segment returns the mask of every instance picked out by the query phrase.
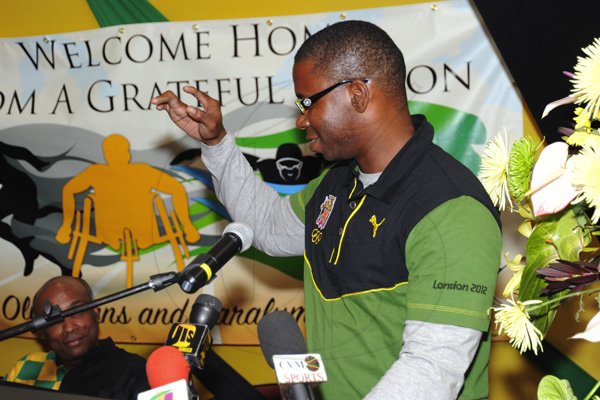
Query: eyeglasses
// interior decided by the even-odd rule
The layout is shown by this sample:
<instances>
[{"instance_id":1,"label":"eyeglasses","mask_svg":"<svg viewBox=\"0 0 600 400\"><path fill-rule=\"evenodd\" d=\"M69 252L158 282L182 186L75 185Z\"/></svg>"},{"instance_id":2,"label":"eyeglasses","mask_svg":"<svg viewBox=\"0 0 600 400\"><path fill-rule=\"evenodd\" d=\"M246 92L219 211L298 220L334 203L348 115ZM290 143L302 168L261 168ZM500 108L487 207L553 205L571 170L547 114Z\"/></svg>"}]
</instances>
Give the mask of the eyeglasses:
<instances>
[{"instance_id":1,"label":"eyeglasses","mask_svg":"<svg viewBox=\"0 0 600 400\"><path fill-rule=\"evenodd\" d=\"M314 104L321 98L338 87L342 85L350 83L356 79L349 79L347 80L343 80L315 94L311 96L300 99L296 99L295 103L301 113L305 113L306 110ZM365 84L369 81L366 77L361 79Z\"/></svg>"}]
</instances>

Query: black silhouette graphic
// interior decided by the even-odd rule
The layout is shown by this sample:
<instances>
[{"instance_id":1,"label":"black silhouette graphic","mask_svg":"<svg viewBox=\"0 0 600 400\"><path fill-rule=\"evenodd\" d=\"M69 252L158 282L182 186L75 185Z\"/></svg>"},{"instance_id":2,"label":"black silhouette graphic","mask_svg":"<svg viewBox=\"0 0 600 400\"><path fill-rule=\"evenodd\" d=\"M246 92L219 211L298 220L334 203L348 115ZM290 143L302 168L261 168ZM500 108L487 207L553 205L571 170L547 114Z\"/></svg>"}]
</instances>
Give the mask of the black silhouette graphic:
<instances>
[{"instance_id":1,"label":"black silhouette graphic","mask_svg":"<svg viewBox=\"0 0 600 400\"><path fill-rule=\"evenodd\" d=\"M269 183L293 185L300 184L305 184L319 175L322 168L328 164L320 155L308 156L303 155L300 148L297 144L287 143L278 147L275 159L263 159L247 153L243 154L254 170L258 170L261 174L264 181ZM170 165L176 165L186 161L192 160L201 155L201 149L191 149L180 153L171 161Z\"/></svg>"},{"instance_id":2,"label":"black silhouette graphic","mask_svg":"<svg viewBox=\"0 0 600 400\"><path fill-rule=\"evenodd\" d=\"M254 169L260 172L265 182L280 184L304 184L317 177L324 165L325 160L318 156L303 156L298 144L288 143L283 144L278 147L275 159L261 159L255 156L244 153L244 155Z\"/></svg>"},{"instance_id":3,"label":"black silhouette graphic","mask_svg":"<svg viewBox=\"0 0 600 400\"><path fill-rule=\"evenodd\" d=\"M13 222L29 225L34 225L35 221L53 212L60 212L59 208L52 206L48 206L40 208L37 199L37 188L31 177L18 168L18 160L24 161L40 172L51 166L54 161L62 156L48 158L38 157L25 148L0 142L0 200L0 237L14 244L21 252L25 260L24 275L28 275L32 273L34 260L41 254L30 246L34 236L32 235L20 236L14 233L10 223L1 221L8 216L12 216ZM52 256L44 255L48 258L60 265Z\"/></svg>"}]
</instances>

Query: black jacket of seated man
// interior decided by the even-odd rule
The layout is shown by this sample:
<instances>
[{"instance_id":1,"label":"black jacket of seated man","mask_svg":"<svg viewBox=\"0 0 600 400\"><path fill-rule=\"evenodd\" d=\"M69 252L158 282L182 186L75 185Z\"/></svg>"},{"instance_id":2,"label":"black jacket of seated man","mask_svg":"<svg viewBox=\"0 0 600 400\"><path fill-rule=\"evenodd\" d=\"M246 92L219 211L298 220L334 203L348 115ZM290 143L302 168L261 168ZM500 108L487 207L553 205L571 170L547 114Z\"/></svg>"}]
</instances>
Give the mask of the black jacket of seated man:
<instances>
[{"instance_id":1,"label":"black jacket of seated man","mask_svg":"<svg viewBox=\"0 0 600 400\"><path fill-rule=\"evenodd\" d=\"M82 360L75 366L69 369L62 381L59 391L114 399L136 399L138 393L149 389L145 371L146 360L140 356L128 352L116 346L110 337L99 341L98 346L90 350Z\"/></svg>"}]
</instances>

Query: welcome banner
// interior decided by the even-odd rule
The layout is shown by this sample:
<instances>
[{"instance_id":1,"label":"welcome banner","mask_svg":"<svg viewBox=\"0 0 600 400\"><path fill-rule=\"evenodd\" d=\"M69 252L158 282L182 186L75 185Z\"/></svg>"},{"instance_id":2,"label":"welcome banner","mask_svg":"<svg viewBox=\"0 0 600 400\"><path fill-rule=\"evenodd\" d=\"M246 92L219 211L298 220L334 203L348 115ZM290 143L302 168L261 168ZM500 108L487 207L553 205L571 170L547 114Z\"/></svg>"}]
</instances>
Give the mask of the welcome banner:
<instances>
[{"instance_id":1,"label":"welcome banner","mask_svg":"<svg viewBox=\"0 0 600 400\"><path fill-rule=\"evenodd\" d=\"M266 18L129 25L42 37L0 39L0 266L0 330L30 319L33 294L44 281L56 275L82 274L99 298L147 282L152 275L177 271L216 242L231 219L214 194L209 172L202 165L197 144L177 129L165 113L156 111L149 103L152 97L169 89L196 105L181 89L187 84L201 89L222 103L225 127L234 136L249 162L266 183L283 195L301 190L323 167L321 159L308 151L302 132L295 129L296 108L291 71L294 53L306 38L328 25L343 19L369 20L386 30L403 51L407 65L407 87L411 113L425 113L436 129L436 142L477 173L480 152L489 137L504 129L519 137L522 131L522 105L468 2L454 1L439 4L423 4L333 13ZM257 344L256 324L269 310L286 309L303 322L302 258L274 258L251 248L229 262L209 285L189 296L176 285L158 292L146 291L101 307L102 334L121 342L162 343L172 322L186 321L196 296L205 292L222 300L224 307L215 331L217 344Z\"/></svg>"}]
</instances>

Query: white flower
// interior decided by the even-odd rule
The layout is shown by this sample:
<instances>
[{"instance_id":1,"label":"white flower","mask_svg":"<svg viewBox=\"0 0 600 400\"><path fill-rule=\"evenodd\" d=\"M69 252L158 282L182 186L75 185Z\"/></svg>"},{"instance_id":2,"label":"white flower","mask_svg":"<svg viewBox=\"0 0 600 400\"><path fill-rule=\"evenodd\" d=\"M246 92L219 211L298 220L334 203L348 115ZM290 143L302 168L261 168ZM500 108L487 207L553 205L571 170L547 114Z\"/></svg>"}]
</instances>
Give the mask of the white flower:
<instances>
[{"instance_id":1,"label":"white flower","mask_svg":"<svg viewBox=\"0 0 600 400\"><path fill-rule=\"evenodd\" d=\"M574 68L573 88L572 92L576 99L576 103L587 103L585 110L589 115L596 116L600 109L600 38L596 38L592 44L581 50L589 57L578 57L576 66Z\"/></svg>"},{"instance_id":2,"label":"white flower","mask_svg":"<svg viewBox=\"0 0 600 400\"><path fill-rule=\"evenodd\" d=\"M507 178L508 171L509 149L507 145L507 134L505 130L503 135L499 133L493 140L488 143L481 159L481 168L478 176L493 203L498 207L500 211L505 210L507 201L512 210L512 203L509 192Z\"/></svg>"},{"instance_id":3,"label":"white flower","mask_svg":"<svg viewBox=\"0 0 600 400\"><path fill-rule=\"evenodd\" d=\"M592 142L588 145L583 146L578 154L572 156L571 165L571 183L582 192L574 202L579 202L585 200L589 206L594 208L594 212L591 220L596 224L600 219L600 143Z\"/></svg>"},{"instance_id":4,"label":"white flower","mask_svg":"<svg viewBox=\"0 0 600 400\"><path fill-rule=\"evenodd\" d=\"M541 300L530 300L523 302L517 300L516 302L512 299L508 299L508 303L503 304L499 307L493 307L496 324L499 327L498 334L506 333L509 338L510 344L522 353L531 349L536 356L539 349L543 351L541 331L530 321L526 306L541 303Z\"/></svg>"}]
</instances>

